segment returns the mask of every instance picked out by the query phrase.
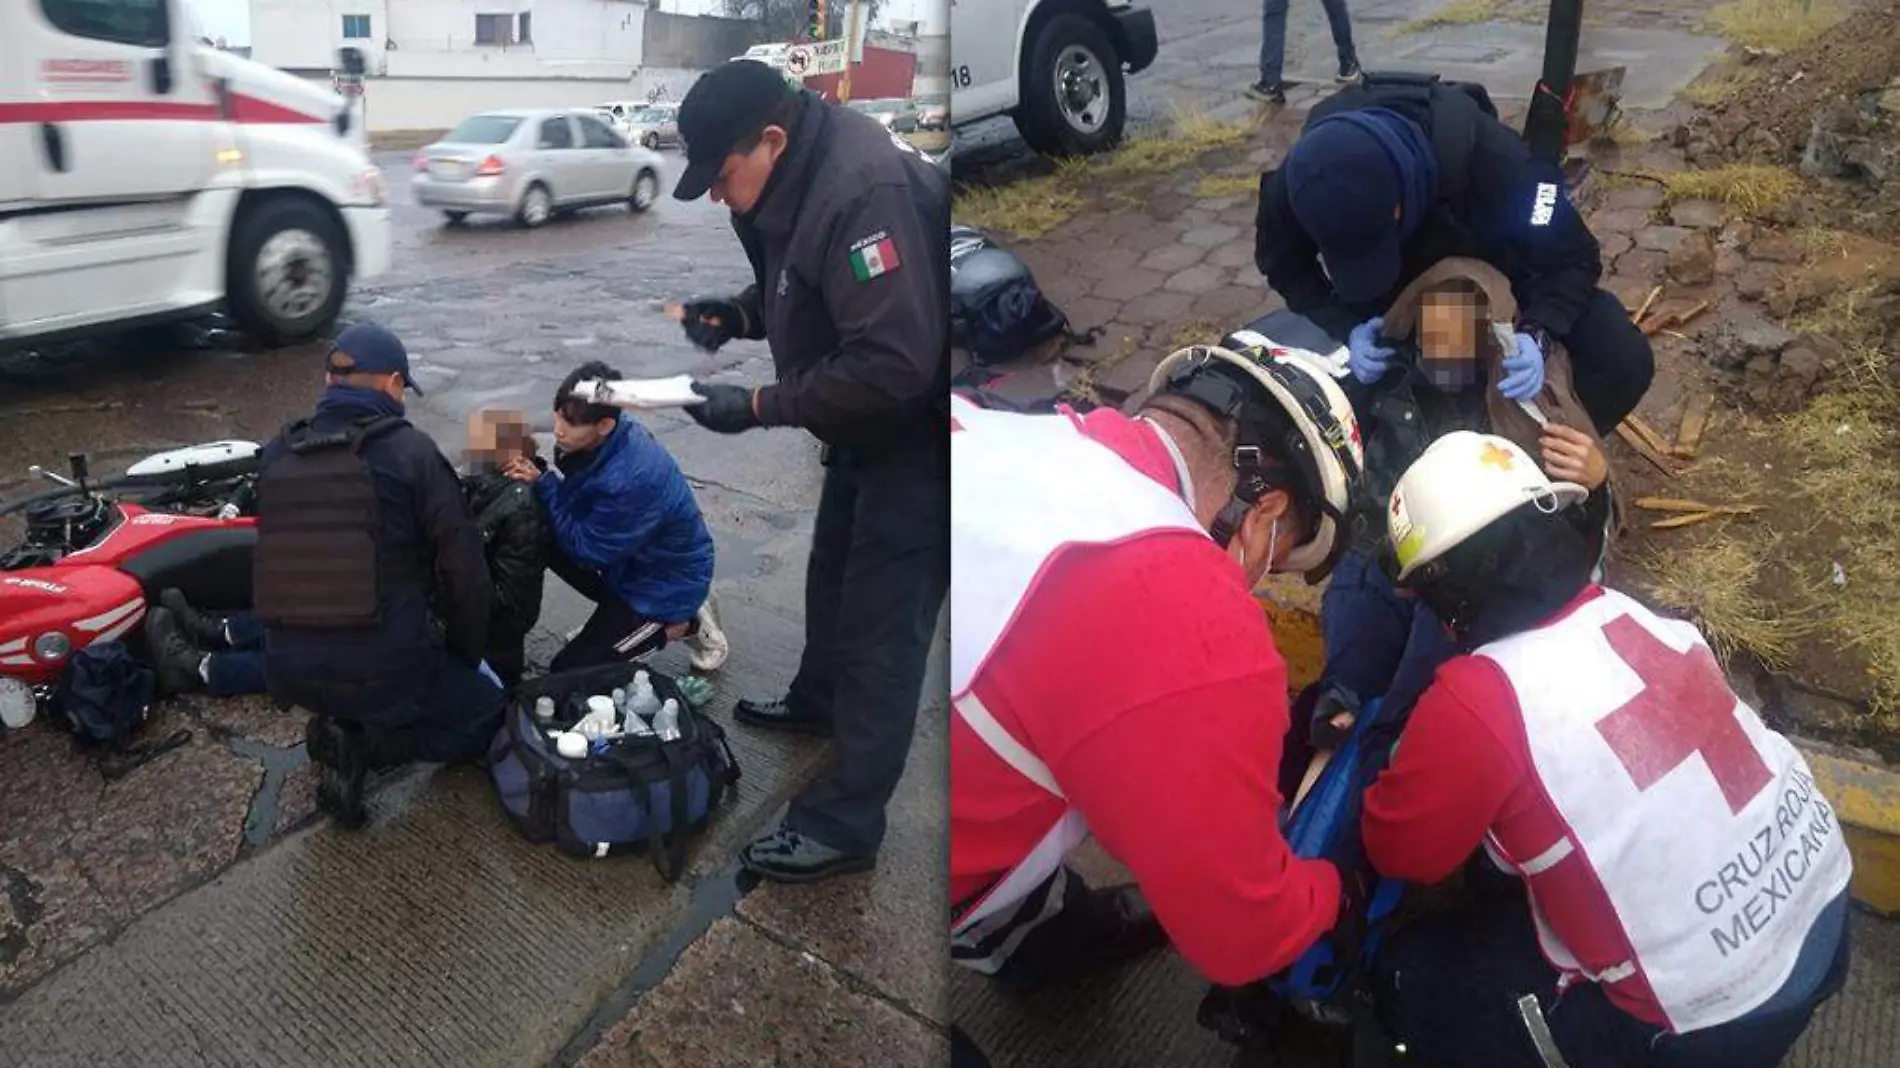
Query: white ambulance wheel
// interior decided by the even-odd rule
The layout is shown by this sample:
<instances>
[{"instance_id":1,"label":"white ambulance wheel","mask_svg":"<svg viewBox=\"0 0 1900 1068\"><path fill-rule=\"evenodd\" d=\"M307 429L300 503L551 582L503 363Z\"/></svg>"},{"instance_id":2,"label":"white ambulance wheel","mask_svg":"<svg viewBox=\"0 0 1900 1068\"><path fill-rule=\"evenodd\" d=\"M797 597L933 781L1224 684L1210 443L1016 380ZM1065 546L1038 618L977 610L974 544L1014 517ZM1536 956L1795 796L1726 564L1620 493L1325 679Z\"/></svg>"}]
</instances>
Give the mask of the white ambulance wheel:
<instances>
[{"instance_id":1,"label":"white ambulance wheel","mask_svg":"<svg viewBox=\"0 0 1900 1068\"><path fill-rule=\"evenodd\" d=\"M1060 14L1043 26L1025 57L1021 103L1013 118L1026 143L1041 154L1058 157L1096 154L1114 148L1121 140L1126 120L1125 86L1121 60L1103 29L1081 14Z\"/></svg>"},{"instance_id":2,"label":"white ambulance wheel","mask_svg":"<svg viewBox=\"0 0 1900 1068\"><path fill-rule=\"evenodd\" d=\"M235 225L227 261L227 302L231 314L243 330L265 346L299 343L321 335L333 325L345 300L349 270L346 243L338 223L318 205L298 198L275 198L246 210Z\"/></svg>"},{"instance_id":3,"label":"white ambulance wheel","mask_svg":"<svg viewBox=\"0 0 1900 1068\"><path fill-rule=\"evenodd\" d=\"M636 214L647 212L658 199L659 181L657 174L649 169L642 169L637 173L631 188L628 201L629 210Z\"/></svg>"}]
</instances>

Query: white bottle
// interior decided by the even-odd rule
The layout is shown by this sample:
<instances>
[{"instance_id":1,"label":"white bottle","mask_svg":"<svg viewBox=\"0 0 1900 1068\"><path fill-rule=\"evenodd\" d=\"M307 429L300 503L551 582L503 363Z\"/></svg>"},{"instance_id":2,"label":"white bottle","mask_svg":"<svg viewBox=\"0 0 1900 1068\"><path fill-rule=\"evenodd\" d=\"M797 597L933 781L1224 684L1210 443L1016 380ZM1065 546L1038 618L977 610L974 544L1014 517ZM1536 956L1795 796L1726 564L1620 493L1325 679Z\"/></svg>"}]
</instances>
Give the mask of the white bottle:
<instances>
[{"instance_id":1,"label":"white bottle","mask_svg":"<svg viewBox=\"0 0 1900 1068\"><path fill-rule=\"evenodd\" d=\"M551 697L544 696L537 698L534 708L534 718L539 723L545 725L551 722L555 713L555 703Z\"/></svg>"},{"instance_id":2,"label":"white bottle","mask_svg":"<svg viewBox=\"0 0 1900 1068\"><path fill-rule=\"evenodd\" d=\"M660 702L653 688L649 674L644 669L635 675L629 701L630 710L643 718L652 718L660 709Z\"/></svg>"},{"instance_id":3,"label":"white bottle","mask_svg":"<svg viewBox=\"0 0 1900 1068\"><path fill-rule=\"evenodd\" d=\"M596 694L588 699L588 713L573 729L587 739L603 738L616 727L617 721L611 697Z\"/></svg>"},{"instance_id":4,"label":"white bottle","mask_svg":"<svg viewBox=\"0 0 1900 1068\"><path fill-rule=\"evenodd\" d=\"M628 705L629 693L627 689L623 687L613 689L611 696L616 712L624 715Z\"/></svg>"},{"instance_id":5,"label":"white bottle","mask_svg":"<svg viewBox=\"0 0 1900 1068\"><path fill-rule=\"evenodd\" d=\"M588 755L588 741L583 735L573 732L558 732L550 736L555 740L556 749L560 756L569 759L582 759Z\"/></svg>"},{"instance_id":6,"label":"white bottle","mask_svg":"<svg viewBox=\"0 0 1900 1068\"><path fill-rule=\"evenodd\" d=\"M663 743L677 740L681 735L679 724L679 710L677 702L669 697L653 717L653 728Z\"/></svg>"}]
</instances>

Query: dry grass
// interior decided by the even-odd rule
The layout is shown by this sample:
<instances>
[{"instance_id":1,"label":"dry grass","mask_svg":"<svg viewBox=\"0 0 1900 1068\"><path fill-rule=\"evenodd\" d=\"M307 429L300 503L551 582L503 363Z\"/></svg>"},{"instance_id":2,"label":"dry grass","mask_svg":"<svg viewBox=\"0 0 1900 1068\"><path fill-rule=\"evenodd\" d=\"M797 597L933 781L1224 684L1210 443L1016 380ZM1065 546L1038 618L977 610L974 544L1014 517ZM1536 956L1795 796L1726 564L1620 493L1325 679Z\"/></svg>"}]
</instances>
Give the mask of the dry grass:
<instances>
[{"instance_id":1,"label":"dry grass","mask_svg":"<svg viewBox=\"0 0 1900 1068\"><path fill-rule=\"evenodd\" d=\"M1873 381L1864 369L1848 368L1848 381L1864 383L1818 397L1807 409L1782 421L1774 432L1785 441L1801 442L1802 465L1794 480L1794 492L1817 521L1817 529L1838 533L1831 546L1821 541L1824 558L1796 562L1803 572L1816 572L1817 582L1805 592L1798 610L1828 620L1824 632L1833 645L1865 661L1876 711L1900 708L1900 615L1892 607L1900 601L1900 555L1893 551L1894 530L1900 529L1900 412L1900 395L1887 380ZM1842 587L1824 579L1838 561L1847 580ZM1862 359L1873 360L1872 350L1861 350Z\"/></svg>"},{"instance_id":2,"label":"dry grass","mask_svg":"<svg viewBox=\"0 0 1900 1068\"><path fill-rule=\"evenodd\" d=\"M1831 259L1843 258L1847 255L1849 234L1843 231L1817 226L1797 230L1794 236L1804 255L1810 263Z\"/></svg>"},{"instance_id":3,"label":"dry grass","mask_svg":"<svg viewBox=\"0 0 1900 1068\"><path fill-rule=\"evenodd\" d=\"M1846 17L1847 10L1835 0L1734 0L1711 9L1708 21L1716 33L1732 43L1751 48L1789 51L1807 43Z\"/></svg>"},{"instance_id":4,"label":"dry grass","mask_svg":"<svg viewBox=\"0 0 1900 1068\"><path fill-rule=\"evenodd\" d=\"M1609 126L1597 135L1597 140L1623 147L1639 147L1656 141L1660 135L1637 124L1626 115L1619 115Z\"/></svg>"},{"instance_id":5,"label":"dry grass","mask_svg":"<svg viewBox=\"0 0 1900 1068\"><path fill-rule=\"evenodd\" d=\"M1207 175L1200 179L1194 190L1197 199L1212 200L1229 197L1254 194L1259 189L1259 179L1257 175Z\"/></svg>"},{"instance_id":6,"label":"dry grass","mask_svg":"<svg viewBox=\"0 0 1900 1068\"><path fill-rule=\"evenodd\" d=\"M1392 32L1394 36L1420 33L1443 27L1481 24L1499 19L1503 13L1504 0L1450 0L1435 12L1423 18L1403 23Z\"/></svg>"},{"instance_id":7,"label":"dry grass","mask_svg":"<svg viewBox=\"0 0 1900 1068\"><path fill-rule=\"evenodd\" d=\"M1092 199L1106 197L1133 204L1139 200L1127 186L1132 181L1182 171L1210 152L1243 144L1257 129L1253 124L1220 121L1200 111L1177 108L1175 121L1163 132L1139 134L1108 155L1060 160L1050 173L994 187L960 186L955 190L953 212L960 223L1012 235L1020 239L1036 239L1055 230L1086 208ZM1114 187L1104 190L1097 187L1108 182ZM1247 179L1249 189L1258 179Z\"/></svg>"},{"instance_id":8,"label":"dry grass","mask_svg":"<svg viewBox=\"0 0 1900 1068\"><path fill-rule=\"evenodd\" d=\"M1784 201L1800 188L1800 180L1795 174L1783 168L1760 165L1731 165L1711 169L1674 171L1653 175L1662 184L1670 200L1704 199L1720 202L1748 214L1757 214Z\"/></svg>"},{"instance_id":9,"label":"dry grass","mask_svg":"<svg viewBox=\"0 0 1900 1068\"><path fill-rule=\"evenodd\" d=\"M1691 103L1704 107L1716 105L1735 95L1750 80L1744 75L1733 71L1708 73L1697 79L1684 89L1680 95Z\"/></svg>"},{"instance_id":10,"label":"dry grass","mask_svg":"<svg viewBox=\"0 0 1900 1068\"><path fill-rule=\"evenodd\" d=\"M1768 553L1770 537L1751 531L1745 540L1724 530L1699 543L1652 552L1643 563L1654 579L1653 595L1660 603L1694 613L1710 644L1724 661L1738 651L1746 651L1773 667L1784 666L1794 654L1798 641L1812 629L1812 621L1777 610L1757 589L1763 559Z\"/></svg>"},{"instance_id":11,"label":"dry grass","mask_svg":"<svg viewBox=\"0 0 1900 1068\"><path fill-rule=\"evenodd\" d=\"M1225 328L1205 320L1196 320L1181 325L1171 337L1166 352L1171 353L1183 348L1198 344L1205 345L1218 343L1227 332Z\"/></svg>"}]
</instances>

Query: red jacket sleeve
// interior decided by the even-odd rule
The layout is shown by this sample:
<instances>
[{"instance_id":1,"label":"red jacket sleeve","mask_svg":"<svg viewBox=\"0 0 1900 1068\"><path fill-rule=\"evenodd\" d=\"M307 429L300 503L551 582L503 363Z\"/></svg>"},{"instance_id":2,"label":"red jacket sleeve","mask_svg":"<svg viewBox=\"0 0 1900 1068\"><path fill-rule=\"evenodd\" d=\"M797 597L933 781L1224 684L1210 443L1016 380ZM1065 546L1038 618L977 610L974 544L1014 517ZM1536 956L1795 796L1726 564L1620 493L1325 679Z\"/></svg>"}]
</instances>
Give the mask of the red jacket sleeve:
<instances>
[{"instance_id":1,"label":"red jacket sleeve","mask_svg":"<svg viewBox=\"0 0 1900 1068\"><path fill-rule=\"evenodd\" d=\"M1369 860L1382 875L1420 884L1437 883L1452 874L1477 848L1527 769L1522 748L1507 741L1509 719L1516 716L1513 694L1498 668L1490 660L1464 656L1446 664L1416 704L1389 765L1366 794L1362 824L1363 843Z\"/></svg>"},{"instance_id":2,"label":"red jacket sleeve","mask_svg":"<svg viewBox=\"0 0 1900 1068\"><path fill-rule=\"evenodd\" d=\"M1022 697L1074 710L1037 730L1036 747L1104 849L1133 873L1175 946L1192 965L1217 984L1240 985L1282 970L1337 919L1339 879L1331 864L1295 857L1279 831L1277 775L1288 721L1287 674L1261 610L1246 591L1231 559L1202 537L1155 537L1098 553L1085 551L1065 561L1060 586L1069 599L1059 628L1024 617L1010 639L1032 641L1037 683L1013 680ZM1030 685L1049 687L1038 695L1021 692Z\"/></svg>"}]
</instances>

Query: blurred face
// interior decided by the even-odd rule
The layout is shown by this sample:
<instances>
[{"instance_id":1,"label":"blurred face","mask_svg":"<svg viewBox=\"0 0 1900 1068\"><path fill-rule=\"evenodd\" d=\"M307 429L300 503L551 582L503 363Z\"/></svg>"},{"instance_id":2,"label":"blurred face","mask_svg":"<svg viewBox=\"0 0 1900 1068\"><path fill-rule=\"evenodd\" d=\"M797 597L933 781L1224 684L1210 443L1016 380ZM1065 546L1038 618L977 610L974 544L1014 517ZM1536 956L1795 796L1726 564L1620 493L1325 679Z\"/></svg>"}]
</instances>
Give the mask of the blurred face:
<instances>
[{"instance_id":1,"label":"blurred face","mask_svg":"<svg viewBox=\"0 0 1900 1068\"><path fill-rule=\"evenodd\" d=\"M471 415L467 429L466 456L471 465L499 468L526 454L525 440L529 432L525 415L520 411L497 410L484 410Z\"/></svg>"},{"instance_id":2,"label":"blurred face","mask_svg":"<svg viewBox=\"0 0 1900 1068\"><path fill-rule=\"evenodd\" d=\"M1479 339L1484 310L1478 297L1467 292L1453 291L1426 295L1422 304L1419 332L1420 367L1431 384L1442 390L1462 390L1475 385L1479 378Z\"/></svg>"},{"instance_id":3,"label":"blurred face","mask_svg":"<svg viewBox=\"0 0 1900 1068\"><path fill-rule=\"evenodd\" d=\"M787 145L787 133L782 127L768 125L751 151L729 153L719 174L711 184L709 194L713 202L725 204L734 214L746 214L756 207L774 166Z\"/></svg>"},{"instance_id":4,"label":"blurred face","mask_svg":"<svg viewBox=\"0 0 1900 1068\"><path fill-rule=\"evenodd\" d=\"M564 453L586 452L596 448L613 432L617 421L612 418L591 422L571 422L557 409L554 420L556 446Z\"/></svg>"}]
</instances>

